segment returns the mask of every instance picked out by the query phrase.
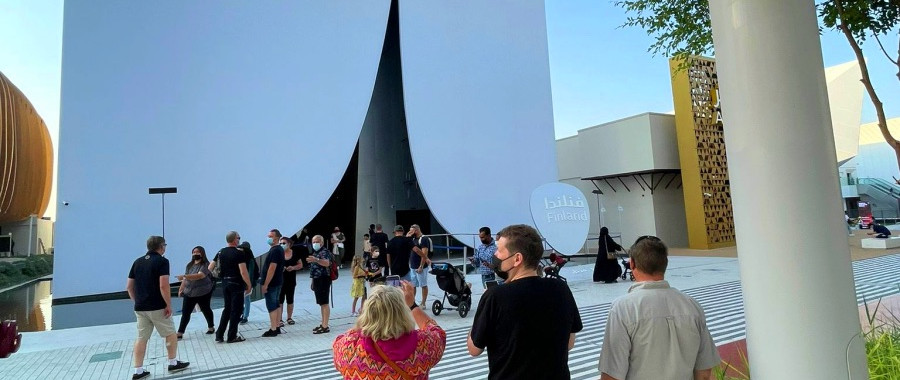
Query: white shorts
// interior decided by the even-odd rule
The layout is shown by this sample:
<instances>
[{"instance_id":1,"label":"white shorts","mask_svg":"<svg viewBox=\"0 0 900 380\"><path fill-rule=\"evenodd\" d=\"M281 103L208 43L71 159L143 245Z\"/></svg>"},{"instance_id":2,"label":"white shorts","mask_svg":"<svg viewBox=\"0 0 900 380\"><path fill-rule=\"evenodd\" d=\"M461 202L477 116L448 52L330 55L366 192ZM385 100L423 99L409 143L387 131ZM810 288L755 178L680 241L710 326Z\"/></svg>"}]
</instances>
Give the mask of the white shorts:
<instances>
[{"instance_id":1,"label":"white shorts","mask_svg":"<svg viewBox=\"0 0 900 380\"><path fill-rule=\"evenodd\" d=\"M414 287L427 287L428 267L424 266L421 273L416 272L417 268L410 268L410 272L409 274L411 278L411 282Z\"/></svg>"}]
</instances>

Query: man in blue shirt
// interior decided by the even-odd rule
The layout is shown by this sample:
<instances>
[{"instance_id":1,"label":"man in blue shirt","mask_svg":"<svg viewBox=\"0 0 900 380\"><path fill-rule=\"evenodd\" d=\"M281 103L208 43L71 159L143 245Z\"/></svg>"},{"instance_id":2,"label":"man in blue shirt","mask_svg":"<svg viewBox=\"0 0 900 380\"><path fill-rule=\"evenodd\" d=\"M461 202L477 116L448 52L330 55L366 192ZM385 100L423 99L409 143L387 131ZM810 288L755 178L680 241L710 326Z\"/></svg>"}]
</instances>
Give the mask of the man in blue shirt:
<instances>
[{"instance_id":1,"label":"man in blue shirt","mask_svg":"<svg viewBox=\"0 0 900 380\"><path fill-rule=\"evenodd\" d=\"M479 229L479 238L482 244L476 247L474 256L472 259L472 263L477 267L482 279L482 283L486 290L487 286L486 283L489 281L497 281L498 284L502 284L502 280L497 280L491 265L492 258L497 250L497 246L491 234L490 228L485 226Z\"/></svg>"}]
</instances>

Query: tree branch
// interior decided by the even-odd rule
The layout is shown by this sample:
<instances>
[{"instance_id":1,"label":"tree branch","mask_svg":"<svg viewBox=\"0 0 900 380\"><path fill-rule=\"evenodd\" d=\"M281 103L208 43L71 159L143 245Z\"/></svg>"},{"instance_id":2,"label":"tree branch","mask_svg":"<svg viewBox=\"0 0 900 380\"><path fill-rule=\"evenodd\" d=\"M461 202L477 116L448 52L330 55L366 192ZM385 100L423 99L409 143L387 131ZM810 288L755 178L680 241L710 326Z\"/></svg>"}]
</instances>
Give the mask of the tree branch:
<instances>
[{"instance_id":1,"label":"tree branch","mask_svg":"<svg viewBox=\"0 0 900 380\"><path fill-rule=\"evenodd\" d=\"M861 70L862 82L869 95L877 114L878 122L878 126L887 143L898 153L898 165L900 165L900 143L891 134L888 128L885 114L883 104L877 94L871 82L866 62L859 44L846 24L842 0L836 0L834 1L839 19L838 29L844 34L855 54Z\"/></svg>"},{"instance_id":2,"label":"tree branch","mask_svg":"<svg viewBox=\"0 0 900 380\"><path fill-rule=\"evenodd\" d=\"M895 65L898 65L898 62L891 57L886 51L886 50L882 44L877 34L873 32L873 36L877 42L882 51L889 61Z\"/></svg>"}]
</instances>

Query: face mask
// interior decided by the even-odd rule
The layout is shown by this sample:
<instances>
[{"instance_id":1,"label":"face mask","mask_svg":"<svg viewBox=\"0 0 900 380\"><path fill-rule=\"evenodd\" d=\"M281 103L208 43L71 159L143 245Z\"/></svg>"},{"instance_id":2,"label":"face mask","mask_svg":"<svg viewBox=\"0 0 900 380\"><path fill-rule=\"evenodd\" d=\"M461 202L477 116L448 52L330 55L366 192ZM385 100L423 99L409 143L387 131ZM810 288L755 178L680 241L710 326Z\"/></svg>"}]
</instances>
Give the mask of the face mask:
<instances>
[{"instance_id":1,"label":"face mask","mask_svg":"<svg viewBox=\"0 0 900 380\"><path fill-rule=\"evenodd\" d=\"M272 244L273 246L274 240L273 238L267 238L267 244L271 246Z\"/></svg>"},{"instance_id":2,"label":"face mask","mask_svg":"<svg viewBox=\"0 0 900 380\"><path fill-rule=\"evenodd\" d=\"M515 255L511 255L505 259L501 259L495 256L492 256L492 262L493 270L500 279L504 280L504 281L508 279L509 273L501 270L501 264L505 261L511 258L515 257Z\"/></svg>"},{"instance_id":3,"label":"face mask","mask_svg":"<svg viewBox=\"0 0 900 380\"><path fill-rule=\"evenodd\" d=\"M372 257L375 258L379 257L379 251L375 251L372 253Z\"/></svg>"},{"instance_id":4,"label":"face mask","mask_svg":"<svg viewBox=\"0 0 900 380\"><path fill-rule=\"evenodd\" d=\"M201 255L192 255L192 259L195 261L197 261L201 260Z\"/></svg>"},{"instance_id":5,"label":"face mask","mask_svg":"<svg viewBox=\"0 0 900 380\"><path fill-rule=\"evenodd\" d=\"M317 251L321 249L321 244L319 243L313 243L313 248L316 252Z\"/></svg>"},{"instance_id":6,"label":"face mask","mask_svg":"<svg viewBox=\"0 0 900 380\"><path fill-rule=\"evenodd\" d=\"M287 244L280 244L280 245L285 251L287 248Z\"/></svg>"}]
</instances>

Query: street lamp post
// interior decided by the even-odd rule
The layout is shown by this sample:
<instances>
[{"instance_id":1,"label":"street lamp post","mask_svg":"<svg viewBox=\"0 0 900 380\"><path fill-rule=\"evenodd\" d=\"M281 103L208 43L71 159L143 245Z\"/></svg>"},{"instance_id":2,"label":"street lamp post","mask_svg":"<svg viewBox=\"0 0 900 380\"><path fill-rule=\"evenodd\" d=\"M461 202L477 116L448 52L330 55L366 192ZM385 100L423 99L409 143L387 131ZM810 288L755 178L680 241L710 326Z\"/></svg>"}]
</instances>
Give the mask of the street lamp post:
<instances>
[{"instance_id":1,"label":"street lamp post","mask_svg":"<svg viewBox=\"0 0 900 380\"><path fill-rule=\"evenodd\" d=\"M165 194L172 194L177 193L177 187L163 187L161 188L149 188L148 190L149 194L160 194L162 202L162 237L165 238Z\"/></svg>"}]
</instances>

